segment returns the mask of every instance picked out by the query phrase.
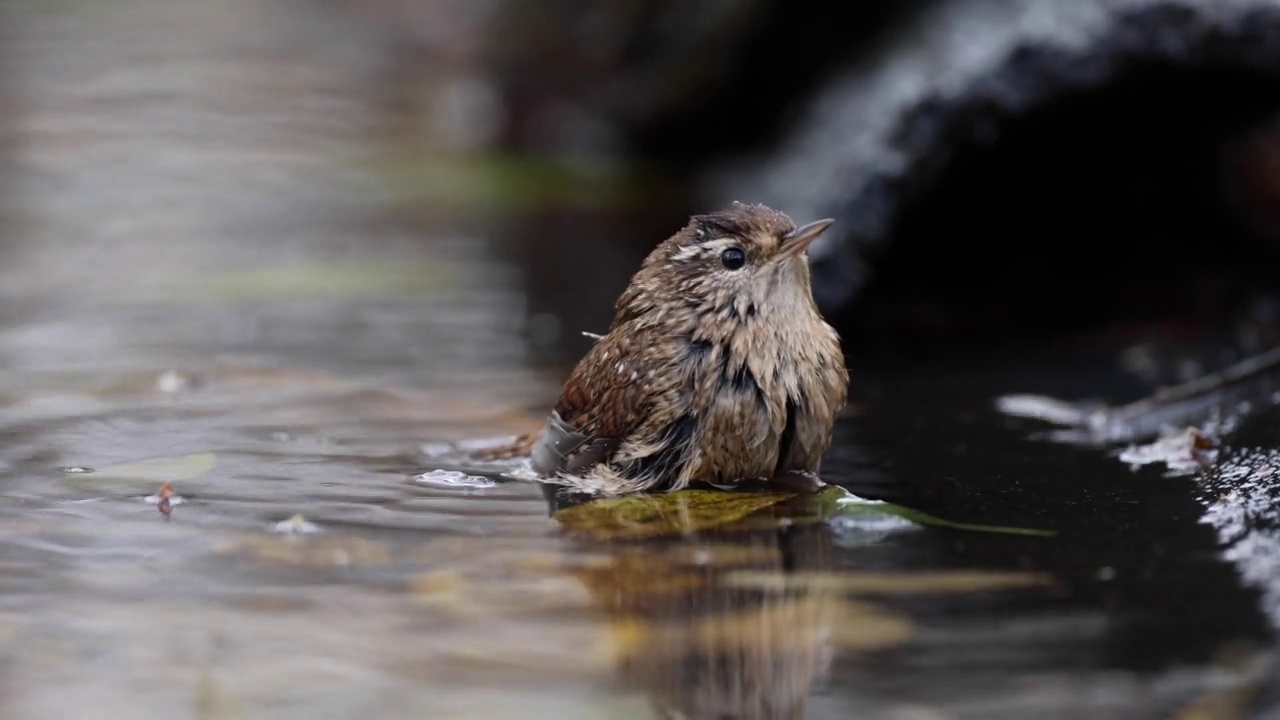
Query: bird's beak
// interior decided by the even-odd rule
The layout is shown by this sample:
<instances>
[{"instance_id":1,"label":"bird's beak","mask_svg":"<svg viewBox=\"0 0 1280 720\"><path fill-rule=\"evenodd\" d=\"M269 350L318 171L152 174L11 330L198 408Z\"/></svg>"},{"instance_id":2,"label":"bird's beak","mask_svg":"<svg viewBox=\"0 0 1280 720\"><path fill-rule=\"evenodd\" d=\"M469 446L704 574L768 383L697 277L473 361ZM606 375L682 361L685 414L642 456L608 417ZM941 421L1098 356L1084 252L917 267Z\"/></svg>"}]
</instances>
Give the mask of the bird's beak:
<instances>
[{"instance_id":1,"label":"bird's beak","mask_svg":"<svg viewBox=\"0 0 1280 720\"><path fill-rule=\"evenodd\" d=\"M780 253L789 257L802 255L812 242L834 223L834 219L822 219L803 225L788 233L781 238Z\"/></svg>"}]
</instances>

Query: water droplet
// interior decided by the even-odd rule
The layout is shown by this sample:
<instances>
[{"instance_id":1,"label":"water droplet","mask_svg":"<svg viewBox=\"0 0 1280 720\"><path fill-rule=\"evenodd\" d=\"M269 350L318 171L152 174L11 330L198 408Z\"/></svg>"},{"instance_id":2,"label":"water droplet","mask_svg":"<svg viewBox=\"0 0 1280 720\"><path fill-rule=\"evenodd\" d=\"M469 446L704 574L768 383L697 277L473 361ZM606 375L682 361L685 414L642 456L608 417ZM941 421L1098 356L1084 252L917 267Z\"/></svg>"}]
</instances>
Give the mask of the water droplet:
<instances>
[{"instance_id":1,"label":"water droplet","mask_svg":"<svg viewBox=\"0 0 1280 720\"><path fill-rule=\"evenodd\" d=\"M415 480L420 483L437 487L472 489L482 489L494 487L496 483L490 478L471 475L457 471L443 470L436 469L416 476Z\"/></svg>"}]
</instances>

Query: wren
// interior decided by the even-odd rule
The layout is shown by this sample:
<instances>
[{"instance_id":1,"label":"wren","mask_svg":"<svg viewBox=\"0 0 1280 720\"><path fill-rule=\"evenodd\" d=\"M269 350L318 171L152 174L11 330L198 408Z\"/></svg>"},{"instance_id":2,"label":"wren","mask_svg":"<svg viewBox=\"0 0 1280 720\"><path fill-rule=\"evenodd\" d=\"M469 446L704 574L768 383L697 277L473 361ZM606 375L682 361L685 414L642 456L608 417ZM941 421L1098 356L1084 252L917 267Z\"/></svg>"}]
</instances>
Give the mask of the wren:
<instances>
[{"instance_id":1,"label":"wren","mask_svg":"<svg viewBox=\"0 0 1280 720\"><path fill-rule=\"evenodd\" d=\"M735 203L724 210L691 218L690 223L653 249L618 300L612 325L572 371L542 433L532 441L532 467L541 477L600 494L676 491L697 482L722 487L799 475L816 479L836 417L846 402L848 377L838 334L820 315L811 291L807 247L834 221L821 220L798 227L787 215L764 206Z\"/></svg>"}]
</instances>

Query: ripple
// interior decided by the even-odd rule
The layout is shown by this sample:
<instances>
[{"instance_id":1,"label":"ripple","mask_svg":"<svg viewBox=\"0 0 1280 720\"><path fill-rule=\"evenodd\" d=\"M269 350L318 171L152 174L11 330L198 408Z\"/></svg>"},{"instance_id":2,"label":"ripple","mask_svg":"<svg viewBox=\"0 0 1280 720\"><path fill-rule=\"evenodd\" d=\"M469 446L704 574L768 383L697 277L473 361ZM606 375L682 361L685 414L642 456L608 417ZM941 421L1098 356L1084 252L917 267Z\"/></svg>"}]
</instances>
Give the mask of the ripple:
<instances>
[{"instance_id":1,"label":"ripple","mask_svg":"<svg viewBox=\"0 0 1280 720\"><path fill-rule=\"evenodd\" d=\"M457 471L437 469L415 476L414 481L428 486L455 489L485 489L495 487L497 482L484 476L471 475Z\"/></svg>"}]
</instances>

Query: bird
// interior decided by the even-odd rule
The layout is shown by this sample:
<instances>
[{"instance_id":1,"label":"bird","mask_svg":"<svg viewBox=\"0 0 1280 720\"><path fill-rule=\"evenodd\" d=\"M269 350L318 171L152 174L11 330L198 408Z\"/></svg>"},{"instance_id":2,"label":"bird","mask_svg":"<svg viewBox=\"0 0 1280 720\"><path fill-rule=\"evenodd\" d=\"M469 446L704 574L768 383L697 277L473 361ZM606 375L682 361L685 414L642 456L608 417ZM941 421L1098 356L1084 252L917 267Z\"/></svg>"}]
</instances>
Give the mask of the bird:
<instances>
[{"instance_id":1,"label":"bird","mask_svg":"<svg viewBox=\"0 0 1280 720\"><path fill-rule=\"evenodd\" d=\"M617 300L608 332L597 339L569 376L539 435L527 437L532 470L542 479L605 495L672 492L698 484L724 488L797 476L817 479L837 415L846 403L849 381L839 334L823 319L812 293L807 248L835 221L824 219L798 226L785 214L763 205L735 202L724 209L691 217L686 225L653 249Z\"/></svg>"}]
</instances>

